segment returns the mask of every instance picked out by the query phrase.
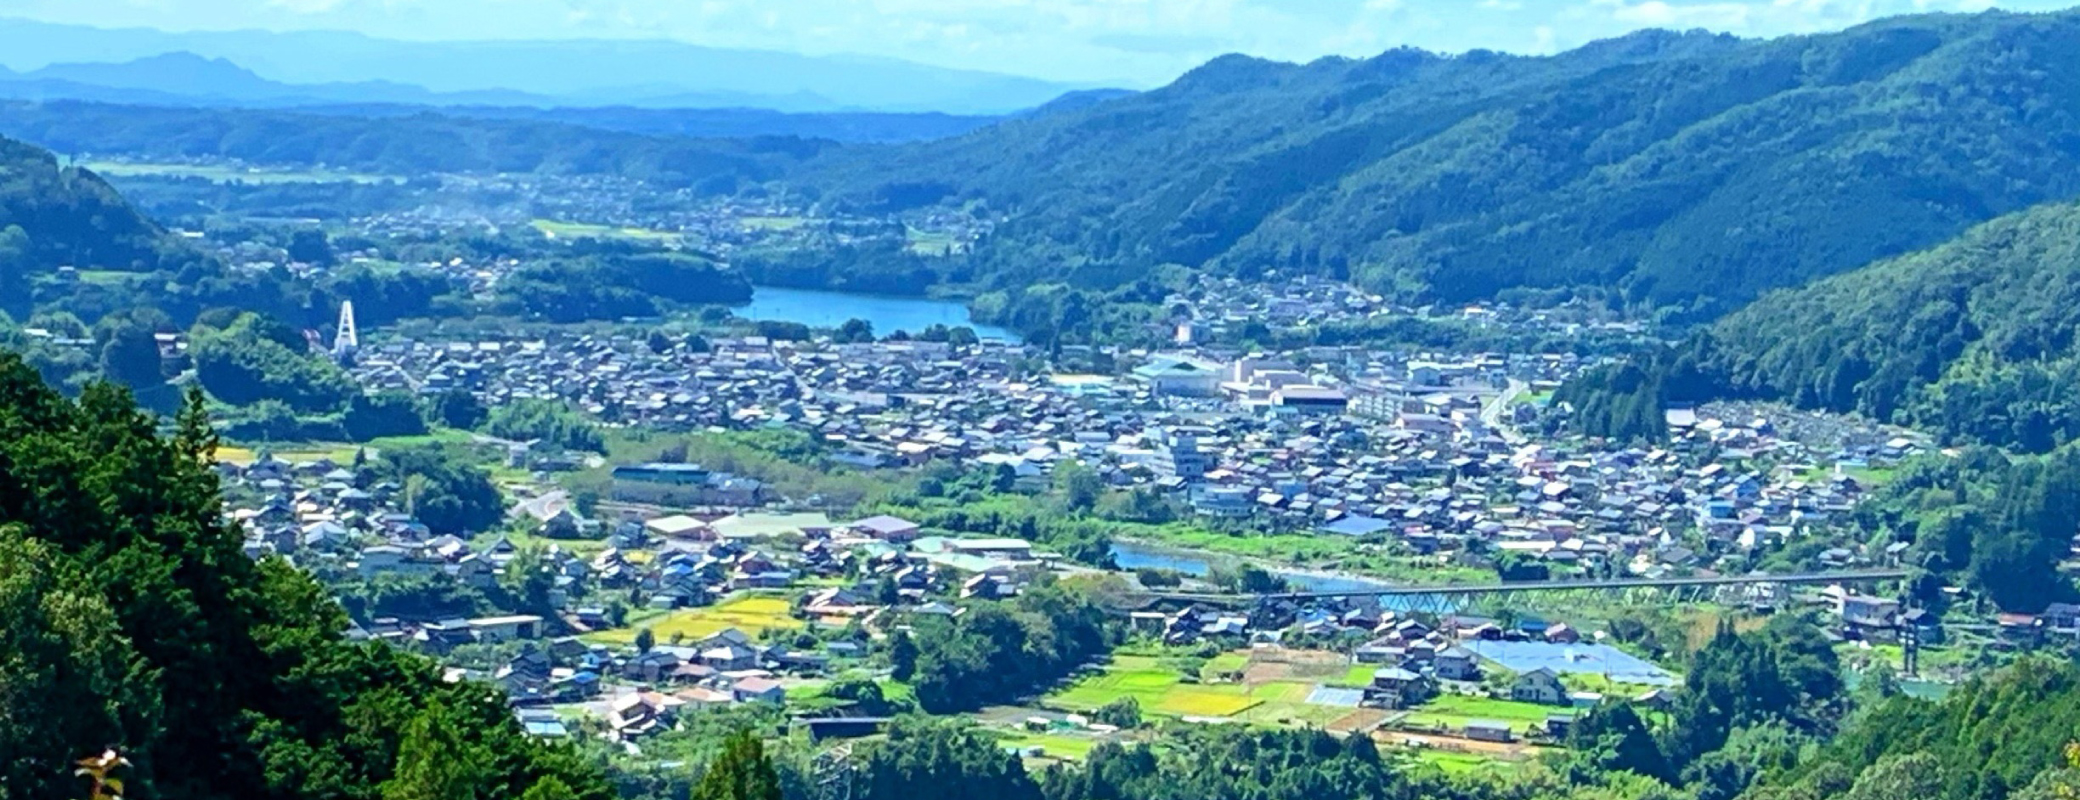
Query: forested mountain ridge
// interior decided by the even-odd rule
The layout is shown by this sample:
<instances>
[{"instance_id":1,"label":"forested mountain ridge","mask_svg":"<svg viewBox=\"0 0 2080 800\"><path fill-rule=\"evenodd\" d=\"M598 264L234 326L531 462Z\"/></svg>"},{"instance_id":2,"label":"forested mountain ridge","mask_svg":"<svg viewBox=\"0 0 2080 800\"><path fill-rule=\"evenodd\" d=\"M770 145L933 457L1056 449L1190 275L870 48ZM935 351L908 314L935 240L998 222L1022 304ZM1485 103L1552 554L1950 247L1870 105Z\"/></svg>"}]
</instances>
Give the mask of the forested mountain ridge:
<instances>
[{"instance_id":1,"label":"forested mountain ridge","mask_svg":"<svg viewBox=\"0 0 2080 800\"><path fill-rule=\"evenodd\" d=\"M10 247L0 239L0 265L11 260L45 266L75 265L81 268L147 269L157 266L169 247L164 230L135 212L113 188L89 171L62 167L51 153L24 143L0 137L0 230L18 226L26 238Z\"/></svg>"},{"instance_id":2,"label":"forested mountain ridge","mask_svg":"<svg viewBox=\"0 0 2080 800\"><path fill-rule=\"evenodd\" d=\"M444 173L612 174L672 186L693 186L709 193L731 193L744 183L779 178L789 165L835 144L827 141L781 136L726 140L641 135L531 119L470 119L427 111L402 116L368 117L275 110L129 106L69 101L36 103L0 101L0 135L15 137L64 153L119 154L143 158L225 158L260 164L323 164L337 168L407 177Z\"/></svg>"},{"instance_id":3,"label":"forested mountain ridge","mask_svg":"<svg viewBox=\"0 0 2080 800\"><path fill-rule=\"evenodd\" d=\"M21 142L0 137L0 312L25 318L32 306L32 276L54 273L61 266L129 271L175 270L204 258L137 212L107 183L89 171L61 166L51 153Z\"/></svg>"},{"instance_id":4,"label":"forested mountain ridge","mask_svg":"<svg viewBox=\"0 0 2080 800\"><path fill-rule=\"evenodd\" d=\"M893 148L833 152L797 174L801 181L870 207L916 205L956 198L985 198L1010 218L976 255L1003 285L1063 272L1097 285L1122 282L1166 261L1253 275L1274 267L1348 275L1371 286L1444 301L1484 297L1512 288L1609 287L1633 301L1689 305L1700 318L1728 311L1759 294L1948 239L1975 222L2080 192L2080 13L2029 15L1994 13L1893 18L1830 35L1751 41L1699 34L1642 33L1542 59L1477 52L1451 58L1407 49L1360 61L1327 59L1299 67L1231 56L1209 63L1168 87L1040 119L1010 121L957 139Z\"/></svg>"},{"instance_id":5,"label":"forested mountain ridge","mask_svg":"<svg viewBox=\"0 0 2080 800\"><path fill-rule=\"evenodd\" d=\"M2080 204L2055 203L2001 217L1936 248L1892 259L1798 289L1773 293L1711 327L1698 347L1709 383L1701 390L1784 398L1803 406L1860 412L1878 419L1928 428L1962 438L2041 452L2080 438L2080 405L2070 392L2080 375Z\"/></svg>"}]
</instances>

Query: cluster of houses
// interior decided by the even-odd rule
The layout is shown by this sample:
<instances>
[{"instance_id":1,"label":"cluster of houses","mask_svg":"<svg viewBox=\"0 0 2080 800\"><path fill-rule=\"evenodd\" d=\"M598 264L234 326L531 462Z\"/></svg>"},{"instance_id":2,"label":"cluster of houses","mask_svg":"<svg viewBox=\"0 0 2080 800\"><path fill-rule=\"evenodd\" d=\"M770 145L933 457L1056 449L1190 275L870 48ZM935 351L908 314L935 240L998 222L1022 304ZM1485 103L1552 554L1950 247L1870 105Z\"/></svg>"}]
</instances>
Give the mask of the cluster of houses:
<instances>
[{"instance_id":1,"label":"cluster of houses","mask_svg":"<svg viewBox=\"0 0 2080 800\"><path fill-rule=\"evenodd\" d=\"M225 516L245 533L245 552L250 556L280 555L323 576L346 575L369 579L388 574L419 575L443 573L473 587L487 588L518 550L503 537L480 549L452 534L437 535L404 508L402 487L392 482L365 483L355 471L324 457L291 463L263 451L249 464L219 461L214 467L227 490ZM545 568L556 570L560 589L583 577L586 564L560 547L545 553Z\"/></svg>"},{"instance_id":2,"label":"cluster of houses","mask_svg":"<svg viewBox=\"0 0 2080 800\"><path fill-rule=\"evenodd\" d=\"M1121 376L1066 376L1027 372L1020 348L1006 344L784 342L752 337L714 341L710 349L654 351L631 335L589 334L550 339L431 342L398 339L366 348L355 372L374 387L435 392L467 388L493 404L523 397L580 397L603 418L662 429L781 426L800 429L831 445L838 462L868 469L949 461L999 470L1011 485L1038 489L1065 460L1089 465L1114 487L1153 489L1203 517L1246 519L1261 526L1400 544L1418 553L1453 553L1471 539L1562 565L1611 563L1638 574L1709 567L1720 556L1769 547L1840 520L1864 491L1852 468L1892 463L1921 447L1907 438L1836 450L1813 449L1775 431L1768 419L1729 419L1687 408L1669 412L1673 442L1659 449L1616 447L1575 439L1533 440L1518 431L1543 413L1536 402L1517 402L1586 365L1570 356L1425 357L1341 348L1315 348L1281 357L1198 348L1136 355L1142 363ZM629 502L728 511L784 501L758 480L689 464L653 463L616 466L612 494ZM1891 556L1846 545L1825 555L1831 567L1876 562ZM1762 473L1747 465L1761 457L1790 466ZM1847 464L1851 473L1809 466Z\"/></svg>"},{"instance_id":3,"label":"cluster of houses","mask_svg":"<svg viewBox=\"0 0 2080 800\"><path fill-rule=\"evenodd\" d=\"M828 642L818 651L798 651L782 643L759 643L740 630L730 628L696 640L656 644L646 650L608 648L569 637L529 643L484 677L504 689L529 733L549 739L569 736L568 728L545 706L582 703L599 713L612 737L627 742L670 729L683 709L743 703L785 703L784 675L821 675L836 660L856 659L865 652L862 644L849 641ZM450 670L453 679L468 676L467 670Z\"/></svg>"},{"instance_id":4,"label":"cluster of houses","mask_svg":"<svg viewBox=\"0 0 2080 800\"><path fill-rule=\"evenodd\" d=\"M554 578L548 602L560 618L526 613L461 619L436 613L355 621L348 635L445 656L469 645L521 643L520 652L483 677L504 687L529 730L546 737L569 735L563 721L538 709L539 704L605 702L603 715L615 736L631 740L669 727L685 705L784 701L780 674L819 674L830 660L863 656L862 643L835 640L805 653L777 643L756 643L735 628L696 641L660 643L642 652L611 649L552 632L608 629L620 623L605 606L585 604L606 597L656 611L700 607L738 590L789 589L805 578L857 580L804 593L800 614L839 628L854 622L880 626L887 614L955 616L951 598L996 598L1014 594L1054 560L1022 539L953 539L922 535L919 524L887 515L834 524L822 515L750 513L700 517L684 514L615 523L603 548L587 559L551 543L534 563ZM443 575L478 589L491 589L519 551L504 535L484 545L451 535L435 535L397 507L398 487L367 482L327 459L291 463L262 452L251 464L219 464L232 497L258 499L227 501L226 517L246 530L249 556L284 555L327 579L353 581L392 575ZM522 501L515 512L545 533L571 534L572 514L555 492Z\"/></svg>"}]
</instances>

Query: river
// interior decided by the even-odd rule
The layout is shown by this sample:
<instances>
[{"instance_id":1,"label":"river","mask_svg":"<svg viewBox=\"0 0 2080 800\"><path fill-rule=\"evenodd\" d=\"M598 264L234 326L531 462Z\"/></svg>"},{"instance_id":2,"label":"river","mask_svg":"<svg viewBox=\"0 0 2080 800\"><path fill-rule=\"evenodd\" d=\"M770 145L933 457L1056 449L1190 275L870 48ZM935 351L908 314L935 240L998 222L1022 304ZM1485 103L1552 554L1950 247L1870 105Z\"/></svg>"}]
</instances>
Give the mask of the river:
<instances>
[{"instance_id":1,"label":"river","mask_svg":"<svg viewBox=\"0 0 2080 800\"><path fill-rule=\"evenodd\" d=\"M901 330L914 335L935 324L951 327L968 326L981 338L1017 342L1020 337L1001 327L975 324L966 305L958 301L938 300L758 286L749 304L733 309L735 315L744 319L795 322L815 328L836 328L854 317L869 322L878 337Z\"/></svg>"},{"instance_id":2,"label":"river","mask_svg":"<svg viewBox=\"0 0 2080 800\"><path fill-rule=\"evenodd\" d=\"M1164 547L1138 542L1115 542L1112 553L1120 569L1130 571L1143 568L1168 569L1188 576L1203 577L1207 575L1216 561L1239 563L1240 559L1199 551ZM1284 579L1296 590L1323 592L1357 592L1390 589L1392 585L1384 582L1347 576L1338 576L1307 572L1288 571L1267 567L1267 571Z\"/></svg>"}]
</instances>

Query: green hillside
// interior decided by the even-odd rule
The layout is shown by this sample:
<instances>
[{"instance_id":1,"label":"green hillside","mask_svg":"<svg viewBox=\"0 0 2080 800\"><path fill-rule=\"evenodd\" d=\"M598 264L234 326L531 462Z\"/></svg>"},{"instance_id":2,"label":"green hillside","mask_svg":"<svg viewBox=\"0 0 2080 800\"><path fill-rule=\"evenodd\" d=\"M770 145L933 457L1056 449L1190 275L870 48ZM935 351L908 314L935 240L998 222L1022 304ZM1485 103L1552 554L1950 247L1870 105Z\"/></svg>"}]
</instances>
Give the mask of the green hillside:
<instances>
[{"instance_id":1,"label":"green hillside","mask_svg":"<svg viewBox=\"0 0 2080 800\"><path fill-rule=\"evenodd\" d=\"M1514 288L1605 287L1636 301L1689 305L1700 317L1730 310L1761 293L1944 241L1979 221L2038 203L2080 194L2080 14L1985 14L1900 17L1829 35L1752 42L1702 34L1643 33L1540 59L1478 52L1451 57L1403 49L1365 60L1327 59L1301 66L1225 56L1160 90L992 127L956 139L892 148L854 148L823 156L798 179L863 207L885 209L980 199L1010 218L976 253L980 275L1002 286L1064 276L1091 286L1117 285L1167 261L1253 276L1273 267L1352 276L1374 287L1443 300L1483 297Z\"/></svg>"},{"instance_id":2,"label":"green hillside","mask_svg":"<svg viewBox=\"0 0 2080 800\"><path fill-rule=\"evenodd\" d=\"M1880 419L1930 428L1960 437L2040 452L2080 437L2080 405L2069 390L2080 380L2080 355L2075 335L2080 328L2080 206L2060 203L2005 216L1938 247L1877 264L1800 289L1771 294L1711 329L1710 373L1721 388L1738 393L1783 397L1805 406L1859 411Z\"/></svg>"},{"instance_id":3,"label":"green hillside","mask_svg":"<svg viewBox=\"0 0 2080 800\"><path fill-rule=\"evenodd\" d=\"M197 256L184 247L130 207L107 183L88 171L60 167L52 153L21 142L0 138L0 310L22 314L30 299L30 276L53 272L59 266L138 272L176 266Z\"/></svg>"}]
</instances>

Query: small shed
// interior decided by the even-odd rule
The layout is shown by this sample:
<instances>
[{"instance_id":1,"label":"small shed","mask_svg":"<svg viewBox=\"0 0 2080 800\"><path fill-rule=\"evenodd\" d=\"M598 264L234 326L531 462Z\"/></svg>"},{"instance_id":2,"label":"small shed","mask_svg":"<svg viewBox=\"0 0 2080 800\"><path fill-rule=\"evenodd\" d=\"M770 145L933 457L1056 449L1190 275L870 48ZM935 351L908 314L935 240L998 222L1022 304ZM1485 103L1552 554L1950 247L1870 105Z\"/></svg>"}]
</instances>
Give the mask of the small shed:
<instances>
[{"instance_id":1,"label":"small shed","mask_svg":"<svg viewBox=\"0 0 2080 800\"><path fill-rule=\"evenodd\" d=\"M1466 723L1464 730L1466 738L1481 741L1508 743L1514 740L1513 732L1507 723L1490 720L1474 720Z\"/></svg>"}]
</instances>

